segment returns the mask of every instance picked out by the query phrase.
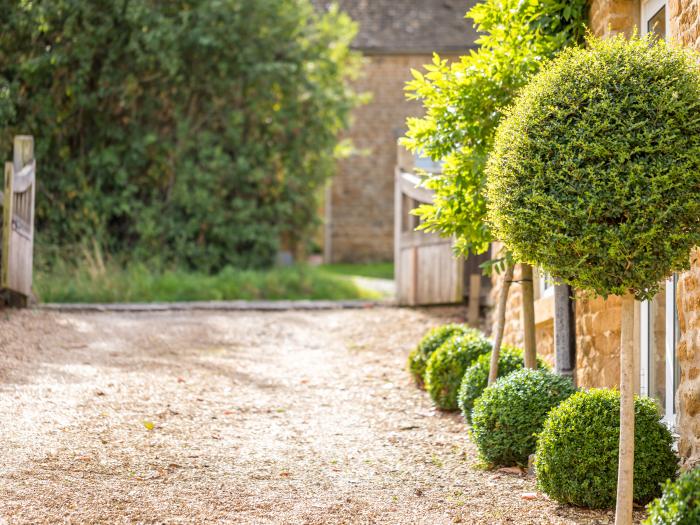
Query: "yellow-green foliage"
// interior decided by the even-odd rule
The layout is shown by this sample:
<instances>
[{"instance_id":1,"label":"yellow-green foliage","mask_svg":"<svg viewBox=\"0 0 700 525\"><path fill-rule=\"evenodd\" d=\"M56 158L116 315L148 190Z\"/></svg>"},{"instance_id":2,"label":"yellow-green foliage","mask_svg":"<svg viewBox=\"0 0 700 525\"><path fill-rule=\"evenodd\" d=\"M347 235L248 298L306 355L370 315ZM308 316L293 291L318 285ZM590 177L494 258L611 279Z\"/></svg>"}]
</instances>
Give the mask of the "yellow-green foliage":
<instances>
[{"instance_id":1,"label":"yellow-green foliage","mask_svg":"<svg viewBox=\"0 0 700 525\"><path fill-rule=\"evenodd\" d=\"M574 286L603 296L633 292L639 300L655 296L659 283L673 272L688 268L690 249L700 243L700 72L697 54L650 38L617 38L602 40L591 38L586 48L566 49L537 75L523 90L499 128L487 169L489 218L497 237L505 242L517 260L537 265Z\"/></svg>"}]
</instances>

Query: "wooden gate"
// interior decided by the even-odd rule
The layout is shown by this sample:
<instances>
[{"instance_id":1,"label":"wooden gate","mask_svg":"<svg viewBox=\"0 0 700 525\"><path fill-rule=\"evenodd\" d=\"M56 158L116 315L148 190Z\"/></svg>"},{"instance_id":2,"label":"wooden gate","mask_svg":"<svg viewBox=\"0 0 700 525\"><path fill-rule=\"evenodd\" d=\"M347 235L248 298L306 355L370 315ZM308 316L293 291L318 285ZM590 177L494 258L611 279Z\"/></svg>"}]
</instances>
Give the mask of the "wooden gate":
<instances>
[{"instance_id":1,"label":"wooden gate","mask_svg":"<svg viewBox=\"0 0 700 525\"><path fill-rule=\"evenodd\" d=\"M10 302L19 306L25 306L32 289L35 187L36 167L34 156L34 144L32 136L18 136L14 139L13 162L5 163L4 195L2 193L3 213L2 257L2 270L0 274L0 288L10 293Z\"/></svg>"},{"instance_id":2,"label":"wooden gate","mask_svg":"<svg viewBox=\"0 0 700 525\"><path fill-rule=\"evenodd\" d=\"M464 260L454 257L452 247L453 239L443 238L436 234L415 230L419 223L419 218L409 213L421 203L432 203L432 192L418 186L420 179L413 174L414 166L413 156L400 146L395 174L395 276L397 300L400 305L422 305L459 303L463 301L464 285Z\"/></svg>"}]
</instances>

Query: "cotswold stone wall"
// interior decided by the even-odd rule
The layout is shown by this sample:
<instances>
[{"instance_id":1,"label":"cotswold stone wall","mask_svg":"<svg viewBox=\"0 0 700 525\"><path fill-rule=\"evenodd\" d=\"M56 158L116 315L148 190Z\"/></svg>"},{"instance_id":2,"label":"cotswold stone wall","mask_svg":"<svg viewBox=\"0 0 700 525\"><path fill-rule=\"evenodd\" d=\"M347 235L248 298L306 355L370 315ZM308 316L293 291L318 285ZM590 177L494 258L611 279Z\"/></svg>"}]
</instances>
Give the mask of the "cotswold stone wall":
<instances>
[{"instance_id":1,"label":"cotswold stone wall","mask_svg":"<svg viewBox=\"0 0 700 525\"><path fill-rule=\"evenodd\" d=\"M590 2L589 19L589 25L593 33L598 36L607 37L619 33L631 34L635 26L639 27L640 13L640 0L593 0Z\"/></svg>"},{"instance_id":2,"label":"cotswold stone wall","mask_svg":"<svg viewBox=\"0 0 700 525\"><path fill-rule=\"evenodd\" d=\"M355 84L357 91L370 93L372 98L369 103L356 109L353 114L353 122L348 135L358 152L339 163L326 203L326 258L331 262L391 261L393 257L394 171L397 156L396 141L406 130L405 122L407 117L421 115L421 105L417 102L406 102L404 89L406 81L411 79L411 68L421 69L423 65L432 62L432 55L366 55L363 75Z\"/></svg>"},{"instance_id":3,"label":"cotswold stone wall","mask_svg":"<svg viewBox=\"0 0 700 525\"><path fill-rule=\"evenodd\" d=\"M621 301L619 297L611 297L606 300L600 297L586 298L579 294L576 301L576 339L577 343L576 368L576 381L578 386L586 388L599 387L612 387L619 385L619 357L621 314Z\"/></svg>"},{"instance_id":4,"label":"cotswold stone wall","mask_svg":"<svg viewBox=\"0 0 700 525\"><path fill-rule=\"evenodd\" d=\"M686 468L700 464L700 255L697 249L691 257L691 270L680 275L677 292L677 302L681 337L677 350L681 373L679 389L677 395L679 422L679 452L684 459ZM681 44L700 50L700 0L669 0L670 30L672 38Z\"/></svg>"}]
</instances>

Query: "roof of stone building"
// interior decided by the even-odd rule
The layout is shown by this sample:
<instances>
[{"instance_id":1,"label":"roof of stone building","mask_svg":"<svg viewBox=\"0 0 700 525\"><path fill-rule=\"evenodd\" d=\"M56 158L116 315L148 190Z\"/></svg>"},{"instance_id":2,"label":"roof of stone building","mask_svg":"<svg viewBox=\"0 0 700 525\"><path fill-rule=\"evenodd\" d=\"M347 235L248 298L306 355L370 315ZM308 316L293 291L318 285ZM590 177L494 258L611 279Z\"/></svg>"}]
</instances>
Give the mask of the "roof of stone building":
<instances>
[{"instance_id":1,"label":"roof of stone building","mask_svg":"<svg viewBox=\"0 0 700 525\"><path fill-rule=\"evenodd\" d=\"M462 52L466 49L473 47L477 34L470 20L464 18L465 13L479 0L337 0L341 9L349 14L359 25L359 31L352 47L367 53ZM334 2L330 0L311 0L318 8L326 9Z\"/></svg>"}]
</instances>

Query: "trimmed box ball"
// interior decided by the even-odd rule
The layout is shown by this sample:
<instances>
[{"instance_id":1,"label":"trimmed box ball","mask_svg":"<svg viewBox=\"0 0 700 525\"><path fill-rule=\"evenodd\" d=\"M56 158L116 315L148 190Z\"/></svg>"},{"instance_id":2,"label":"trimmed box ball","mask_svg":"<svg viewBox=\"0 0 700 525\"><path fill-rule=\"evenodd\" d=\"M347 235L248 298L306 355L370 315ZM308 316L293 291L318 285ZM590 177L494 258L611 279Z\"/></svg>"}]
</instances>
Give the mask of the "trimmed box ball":
<instances>
[{"instance_id":1,"label":"trimmed box ball","mask_svg":"<svg viewBox=\"0 0 700 525\"><path fill-rule=\"evenodd\" d=\"M550 410L575 393L576 389L571 379L545 370L522 369L511 373L486 388L481 396L476 400L472 414L471 436L482 457L487 463L497 466L527 466L529 456L535 453L537 435L542 429L546 418Z\"/></svg>"},{"instance_id":2,"label":"trimmed box ball","mask_svg":"<svg viewBox=\"0 0 700 525\"><path fill-rule=\"evenodd\" d=\"M475 402L482 394L487 387L490 365L491 354L489 353L478 358L475 363L466 370L463 376L458 393L458 406L467 422L472 422L472 410ZM504 377L517 370L524 368L524 358L522 349L505 345L501 349L498 364L498 378ZM537 360L538 369L549 369L548 365L538 357Z\"/></svg>"},{"instance_id":3,"label":"trimmed box ball","mask_svg":"<svg viewBox=\"0 0 700 525\"><path fill-rule=\"evenodd\" d=\"M426 388L436 406L444 410L457 410L457 394L465 371L480 357L491 351L493 345L483 334L478 332L455 336L447 341L431 355L428 361L425 376L425 382Z\"/></svg>"},{"instance_id":4,"label":"trimmed box ball","mask_svg":"<svg viewBox=\"0 0 700 525\"><path fill-rule=\"evenodd\" d=\"M612 508L616 500L620 415L620 392L603 388L574 394L551 411L537 440L535 466L538 488L558 502L593 508ZM645 504L661 493L662 484L670 478L675 478L678 466L677 458L672 450L672 434L660 420L659 412L654 400L647 398L635 398L634 484L633 497L635 502Z\"/></svg>"},{"instance_id":5,"label":"trimmed box ball","mask_svg":"<svg viewBox=\"0 0 700 525\"><path fill-rule=\"evenodd\" d=\"M409 354L407 366L417 385L423 386L425 372L428 360L432 354L437 349L450 338L456 335L465 334L481 334L478 330L463 324L452 323L430 329L427 333L421 340L416 348Z\"/></svg>"}]
</instances>

